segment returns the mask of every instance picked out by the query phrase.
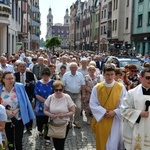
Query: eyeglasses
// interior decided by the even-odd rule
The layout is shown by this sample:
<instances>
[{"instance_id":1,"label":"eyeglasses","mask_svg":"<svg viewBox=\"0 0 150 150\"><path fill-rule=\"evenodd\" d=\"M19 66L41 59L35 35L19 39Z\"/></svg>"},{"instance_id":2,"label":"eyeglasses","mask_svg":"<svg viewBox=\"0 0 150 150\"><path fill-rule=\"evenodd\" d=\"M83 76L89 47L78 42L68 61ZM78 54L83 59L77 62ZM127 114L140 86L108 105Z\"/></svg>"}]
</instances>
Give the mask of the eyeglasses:
<instances>
[{"instance_id":1,"label":"eyeglasses","mask_svg":"<svg viewBox=\"0 0 150 150\"><path fill-rule=\"evenodd\" d=\"M131 70L131 72L139 72L139 70Z\"/></svg>"},{"instance_id":2,"label":"eyeglasses","mask_svg":"<svg viewBox=\"0 0 150 150\"><path fill-rule=\"evenodd\" d=\"M145 79L150 80L150 76L145 76Z\"/></svg>"},{"instance_id":3,"label":"eyeglasses","mask_svg":"<svg viewBox=\"0 0 150 150\"><path fill-rule=\"evenodd\" d=\"M57 91L62 92L63 89L55 89L55 92L59 92Z\"/></svg>"}]
</instances>

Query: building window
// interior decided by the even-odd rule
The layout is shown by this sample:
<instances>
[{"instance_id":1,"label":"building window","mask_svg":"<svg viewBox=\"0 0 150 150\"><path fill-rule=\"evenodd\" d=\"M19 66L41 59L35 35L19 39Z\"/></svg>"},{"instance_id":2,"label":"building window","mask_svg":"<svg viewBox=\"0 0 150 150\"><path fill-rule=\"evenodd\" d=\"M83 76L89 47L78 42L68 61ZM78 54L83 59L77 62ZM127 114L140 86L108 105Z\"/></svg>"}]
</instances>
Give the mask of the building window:
<instances>
[{"instance_id":1,"label":"building window","mask_svg":"<svg viewBox=\"0 0 150 150\"><path fill-rule=\"evenodd\" d=\"M101 28L101 36L103 33L103 25Z\"/></svg>"},{"instance_id":2,"label":"building window","mask_svg":"<svg viewBox=\"0 0 150 150\"><path fill-rule=\"evenodd\" d=\"M14 0L12 0L12 18L14 18Z\"/></svg>"},{"instance_id":3,"label":"building window","mask_svg":"<svg viewBox=\"0 0 150 150\"><path fill-rule=\"evenodd\" d=\"M114 27L115 29L114 25L115 27L114 23L114 19L113 22L113 26L112 24L113 28L112 28L114 32Z\"/></svg>"},{"instance_id":4,"label":"building window","mask_svg":"<svg viewBox=\"0 0 150 150\"><path fill-rule=\"evenodd\" d=\"M129 0L127 0L127 5L126 5L128 8L129 4Z\"/></svg>"},{"instance_id":5,"label":"building window","mask_svg":"<svg viewBox=\"0 0 150 150\"><path fill-rule=\"evenodd\" d=\"M150 25L150 12L148 12L148 25Z\"/></svg>"},{"instance_id":6,"label":"building window","mask_svg":"<svg viewBox=\"0 0 150 150\"><path fill-rule=\"evenodd\" d=\"M51 23L51 19L49 19L50 24Z\"/></svg>"},{"instance_id":7,"label":"building window","mask_svg":"<svg viewBox=\"0 0 150 150\"><path fill-rule=\"evenodd\" d=\"M12 54L14 51L14 35L12 35Z\"/></svg>"},{"instance_id":8,"label":"building window","mask_svg":"<svg viewBox=\"0 0 150 150\"><path fill-rule=\"evenodd\" d=\"M128 29L128 16L126 19L126 29Z\"/></svg>"},{"instance_id":9,"label":"building window","mask_svg":"<svg viewBox=\"0 0 150 150\"><path fill-rule=\"evenodd\" d=\"M118 0L116 0L116 10L118 7Z\"/></svg>"},{"instance_id":10,"label":"building window","mask_svg":"<svg viewBox=\"0 0 150 150\"><path fill-rule=\"evenodd\" d=\"M103 19L103 10L102 13L101 19Z\"/></svg>"},{"instance_id":11,"label":"building window","mask_svg":"<svg viewBox=\"0 0 150 150\"><path fill-rule=\"evenodd\" d=\"M21 19L20 16L21 18L21 11L20 13L21 9L19 7L19 24Z\"/></svg>"},{"instance_id":12,"label":"building window","mask_svg":"<svg viewBox=\"0 0 150 150\"><path fill-rule=\"evenodd\" d=\"M139 0L139 3L145 1L143 0Z\"/></svg>"},{"instance_id":13,"label":"building window","mask_svg":"<svg viewBox=\"0 0 150 150\"><path fill-rule=\"evenodd\" d=\"M66 23L68 23L68 19L67 18Z\"/></svg>"},{"instance_id":14,"label":"building window","mask_svg":"<svg viewBox=\"0 0 150 150\"><path fill-rule=\"evenodd\" d=\"M104 34L106 34L106 26L104 26Z\"/></svg>"},{"instance_id":15,"label":"building window","mask_svg":"<svg viewBox=\"0 0 150 150\"><path fill-rule=\"evenodd\" d=\"M117 18L115 21L115 30L117 30Z\"/></svg>"},{"instance_id":16,"label":"building window","mask_svg":"<svg viewBox=\"0 0 150 150\"><path fill-rule=\"evenodd\" d=\"M106 8L104 11L104 18L106 18Z\"/></svg>"},{"instance_id":17,"label":"building window","mask_svg":"<svg viewBox=\"0 0 150 150\"><path fill-rule=\"evenodd\" d=\"M115 10L115 8L116 0L114 0L113 10Z\"/></svg>"},{"instance_id":18,"label":"building window","mask_svg":"<svg viewBox=\"0 0 150 150\"><path fill-rule=\"evenodd\" d=\"M142 27L142 21L143 15L141 14L139 15L138 16L138 27Z\"/></svg>"},{"instance_id":19,"label":"building window","mask_svg":"<svg viewBox=\"0 0 150 150\"><path fill-rule=\"evenodd\" d=\"M16 21L18 21L18 3L16 3Z\"/></svg>"}]
</instances>

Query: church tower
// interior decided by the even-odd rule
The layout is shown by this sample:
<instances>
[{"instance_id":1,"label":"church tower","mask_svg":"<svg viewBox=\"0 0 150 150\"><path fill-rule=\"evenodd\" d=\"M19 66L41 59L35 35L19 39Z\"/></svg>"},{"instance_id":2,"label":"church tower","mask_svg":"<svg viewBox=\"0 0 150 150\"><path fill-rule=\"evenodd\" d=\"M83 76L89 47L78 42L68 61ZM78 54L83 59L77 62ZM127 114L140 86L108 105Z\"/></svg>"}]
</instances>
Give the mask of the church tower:
<instances>
[{"instance_id":1,"label":"church tower","mask_svg":"<svg viewBox=\"0 0 150 150\"><path fill-rule=\"evenodd\" d=\"M53 9L49 8L49 12L47 16L47 32L46 39L52 36L52 32L53 20L52 10Z\"/></svg>"},{"instance_id":2,"label":"church tower","mask_svg":"<svg viewBox=\"0 0 150 150\"><path fill-rule=\"evenodd\" d=\"M66 13L64 17L64 26L69 26L70 22L70 18L68 9L66 9Z\"/></svg>"}]
</instances>

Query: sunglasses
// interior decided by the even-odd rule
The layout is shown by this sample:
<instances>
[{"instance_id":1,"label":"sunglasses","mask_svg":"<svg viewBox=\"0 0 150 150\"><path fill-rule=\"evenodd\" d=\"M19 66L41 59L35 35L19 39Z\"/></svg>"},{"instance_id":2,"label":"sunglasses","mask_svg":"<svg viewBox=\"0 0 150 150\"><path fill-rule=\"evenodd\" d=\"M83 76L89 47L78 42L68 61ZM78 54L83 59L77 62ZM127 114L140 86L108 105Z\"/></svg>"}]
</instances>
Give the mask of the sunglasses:
<instances>
[{"instance_id":1,"label":"sunglasses","mask_svg":"<svg viewBox=\"0 0 150 150\"><path fill-rule=\"evenodd\" d=\"M139 72L139 70L131 70L131 72Z\"/></svg>"},{"instance_id":2,"label":"sunglasses","mask_svg":"<svg viewBox=\"0 0 150 150\"><path fill-rule=\"evenodd\" d=\"M57 91L62 92L63 89L55 89L55 92L59 92Z\"/></svg>"},{"instance_id":3,"label":"sunglasses","mask_svg":"<svg viewBox=\"0 0 150 150\"><path fill-rule=\"evenodd\" d=\"M124 73L126 73L126 71L121 71Z\"/></svg>"},{"instance_id":4,"label":"sunglasses","mask_svg":"<svg viewBox=\"0 0 150 150\"><path fill-rule=\"evenodd\" d=\"M145 76L145 79L150 80L150 76Z\"/></svg>"}]
</instances>

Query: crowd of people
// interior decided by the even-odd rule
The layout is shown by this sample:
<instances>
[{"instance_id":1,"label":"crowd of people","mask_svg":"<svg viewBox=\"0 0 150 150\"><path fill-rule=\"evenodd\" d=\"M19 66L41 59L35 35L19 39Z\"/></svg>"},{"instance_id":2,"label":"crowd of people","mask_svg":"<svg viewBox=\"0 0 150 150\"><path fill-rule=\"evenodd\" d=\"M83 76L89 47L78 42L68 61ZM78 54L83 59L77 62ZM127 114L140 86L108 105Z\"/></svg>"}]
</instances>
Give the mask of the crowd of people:
<instances>
[{"instance_id":1,"label":"crowd of people","mask_svg":"<svg viewBox=\"0 0 150 150\"><path fill-rule=\"evenodd\" d=\"M91 126L96 138L96 146L97 150L121 150L124 148L127 150L139 149L150 150L149 140L150 142L150 134L147 130L150 118L147 103L150 102L150 58L147 53L143 57L138 54L137 57L143 61L142 67L143 67L142 71L134 64L130 64L120 68L116 67L115 60L106 59L111 54L107 52L103 53L90 51L56 51L54 55L50 51L38 50L34 52L20 50L18 54L14 54L8 58L7 54L2 54L0 57L0 77L1 81L0 90L0 131L3 136L6 134L6 139L2 139L2 135L0 135L0 143L5 148L5 144L1 141L7 140L7 146L9 150L22 150L22 143L24 127L28 133L31 133L34 118L36 121L37 131L40 139L45 139L45 144L47 145L51 144L51 137L53 140L53 144L56 150L64 150L65 140L70 129L74 126L78 129L82 128L81 123L81 115L84 110L87 120L86 124ZM53 136L49 136L50 134L49 124L61 128L65 125L65 136L62 138ZM45 131L42 130L46 127Z\"/></svg>"}]
</instances>

